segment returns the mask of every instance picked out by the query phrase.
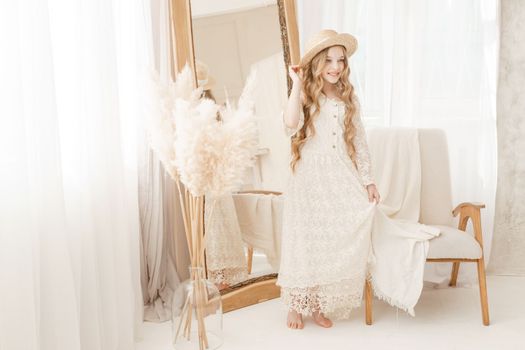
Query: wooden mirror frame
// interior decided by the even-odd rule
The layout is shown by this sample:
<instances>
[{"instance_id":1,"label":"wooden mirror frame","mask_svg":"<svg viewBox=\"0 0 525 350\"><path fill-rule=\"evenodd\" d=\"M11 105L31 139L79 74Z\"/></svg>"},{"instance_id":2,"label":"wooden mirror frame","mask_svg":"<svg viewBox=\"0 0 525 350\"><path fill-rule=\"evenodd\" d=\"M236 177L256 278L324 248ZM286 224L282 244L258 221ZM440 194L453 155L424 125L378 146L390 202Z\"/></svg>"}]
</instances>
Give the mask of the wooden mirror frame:
<instances>
[{"instance_id":1,"label":"wooden mirror frame","mask_svg":"<svg viewBox=\"0 0 525 350\"><path fill-rule=\"evenodd\" d=\"M192 70L195 74L195 56L193 38L191 7L190 0L170 0L170 48L172 60L171 65L171 72L180 72L186 63L190 64ZM250 279L229 287L221 291L223 312L227 312L275 298L280 297L280 288L276 286L277 274L274 273ZM297 64L300 58L298 29L296 15L295 0L276 0L278 8L282 44L286 69L291 64ZM291 90L291 80L287 74L288 95ZM194 74L194 86L197 87L197 78Z\"/></svg>"},{"instance_id":2,"label":"wooden mirror frame","mask_svg":"<svg viewBox=\"0 0 525 350\"><path fill-rule=\"evenodd\" d=\"M188 61L192 69L195 73L195 59L193 39L191 8L190 0L170 0L170 31L171 43L170 47L172 60L172 72L180 72ZM296 64L300 61L299 39L295 5L295 0L276 0L279 11L279 19L285 63L286 68L291 64ZM288 88L291 89L290 81L288 81Z\"/></svg>"}]
</instances>

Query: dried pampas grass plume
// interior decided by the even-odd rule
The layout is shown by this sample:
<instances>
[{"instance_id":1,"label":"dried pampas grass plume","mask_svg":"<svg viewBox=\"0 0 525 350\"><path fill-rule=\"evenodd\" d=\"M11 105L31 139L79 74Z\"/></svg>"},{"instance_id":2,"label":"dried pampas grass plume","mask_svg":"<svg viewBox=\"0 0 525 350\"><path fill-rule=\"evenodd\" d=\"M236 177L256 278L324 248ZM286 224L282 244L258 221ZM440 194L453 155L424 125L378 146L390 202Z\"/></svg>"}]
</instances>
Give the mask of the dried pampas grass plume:
<instances>
[{"instance_id":1,"label":"dried pampas grass plume","mask_svg":"<svg viewBox=\"0 0 525 350\"><path fill-rule=\"evenodd\" d=\"M202 90L193 88L193 74L187 64L177 77L176 83L163 84L157 79L153 80L157 87L152 110L152 121L150 131L152 147L168 172L174 179L179 178L193 196L211 195L216 196L232 192L240 188L246 168L253 165L254 157L258 143L258 132L254 106L255 70L250 74L236 107L229 104L223 109L211 100L200 98ZM221 113L221 120L217 121L217 112Z\"/></svg>"},{"instance_id":2,"label":"dried pampas grass plume","mask_svg":"<svg viewBox=\"0 0 525 350\"><path fill-rule=\"evenodd\" d=\"M225 109L220 110L221 120L217 121L215 116L220 107L210 100L202 100L192 116L182 105L177 105L174 111L175 120L178 126L175 146L178 151L176 165L183 182L194 196L207 195L217 196L238 190L242 184L243 176L246 168L252 165L258 142L258 134L254 108L253 89L255 77L251 74L240 98L237 108L232 107L229 103Z\"/></svg>"},{"instance_id":3,"label":"dried pampas grass plume","mask_svg":"<svg viewBox=\"0 0 525 350\"><path fill-rule=\"evenodd\" d=\"M173 142L175 135L175 125L172 120L171 113L176 98L175 85L172 81L162 82L157 71L152 71L150 80L151 88L146 90L151 93L148 97L148 108L147 119L148 137L150 146L163 165L166 172L174 179L176 178L176 170L173 161L176 157Z\"/></svg>"},{"instance_id":4,"label":"dried pampas grass plume","mask_svg":"<svg viewBox=\"0 0 525 350\"><path fill-rule=\"evenodd\" d=\"M258 131L256 117L254 107L255 106L254 91L256 80L256 72L252 71L248 78L242 93L238 101L236 108L228 103L226 108L221 113L222 117L222 121L212 141L216 144L216 148L220 148L224 150L217 157L215 176L211 180L207 193L214 196L232 192L237 190L241 187L246 168L252 166L255 159L255 154L258 144Z\"/></svg>"}]
</instances>

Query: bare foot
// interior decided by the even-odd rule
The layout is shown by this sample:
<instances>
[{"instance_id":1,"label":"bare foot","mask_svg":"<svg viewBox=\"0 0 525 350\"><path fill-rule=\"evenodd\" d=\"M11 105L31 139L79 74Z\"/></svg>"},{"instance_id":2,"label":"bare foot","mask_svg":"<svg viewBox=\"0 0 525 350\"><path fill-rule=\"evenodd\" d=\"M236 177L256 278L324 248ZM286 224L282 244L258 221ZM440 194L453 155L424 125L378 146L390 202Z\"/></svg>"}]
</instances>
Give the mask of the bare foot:
<instances>
[{"instance_id":1,"label":"bare foot","mask_svg":"<svg viewBox=\"0 0 525 350\"><path fill-rule=\"evenodd\" d=\"M288 314L287 320L287 324L288 328L295 329L303 329L304 327L303 318L302 320L302 315L296 312L297 311L290 310Z\"/></svg>"},{"instance_id":2,"label":"bare foot","mask_svg":"<svg viewBox=\"0 0 525 350\"><path fill-rule=\"evenodd\" d=\"M332 327L333 324L331 320L327 318L321 313L317 311L313 313L313 318L316 324L320 325L321 327L328 328Z\"/></svg>"}]
</instances>

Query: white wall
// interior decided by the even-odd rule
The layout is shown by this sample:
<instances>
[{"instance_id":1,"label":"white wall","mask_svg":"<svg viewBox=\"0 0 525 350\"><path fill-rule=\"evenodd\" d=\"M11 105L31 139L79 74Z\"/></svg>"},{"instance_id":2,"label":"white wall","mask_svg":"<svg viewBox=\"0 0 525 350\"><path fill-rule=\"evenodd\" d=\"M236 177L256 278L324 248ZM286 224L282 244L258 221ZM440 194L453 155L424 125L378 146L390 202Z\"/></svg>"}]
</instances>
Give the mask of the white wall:
<instances>
[{"instance_id":1,"label":"white wall","mask_svg":"<svg viewBox=\"0 0 525 350\"><path fill-rule=\"evenodd\" d=\"M501 0L501 27L499 77L497 117L498 139L498 177L493 247L489 267L489 272L501 274L516 274L525 275L525 122L525 2L521 0Z\"/></svg>"}]
</instances>

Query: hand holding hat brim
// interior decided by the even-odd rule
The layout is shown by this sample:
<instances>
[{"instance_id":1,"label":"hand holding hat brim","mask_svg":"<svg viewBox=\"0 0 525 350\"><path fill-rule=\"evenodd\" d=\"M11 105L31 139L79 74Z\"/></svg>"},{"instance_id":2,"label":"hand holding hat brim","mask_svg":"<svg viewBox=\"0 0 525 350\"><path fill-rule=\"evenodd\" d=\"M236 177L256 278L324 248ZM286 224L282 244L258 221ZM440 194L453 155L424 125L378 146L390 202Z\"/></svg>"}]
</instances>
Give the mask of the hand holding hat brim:
<instances>
[{"instance_id":1,"label":"hand holding hat brim","mask_svg":"<svg viewBox=\"0 0 525 350\"><path fill-rule=\"evenodd\" d=\"M333 46L342 46L345 48L347 57L351 56L357 50L357 39L352 35L345 33L338 33L333 30L323 30L315 36L309 42L305 53L301 59L300 66L305 66L319 53L323 50Z\"/></svg>"}]
</instances>

